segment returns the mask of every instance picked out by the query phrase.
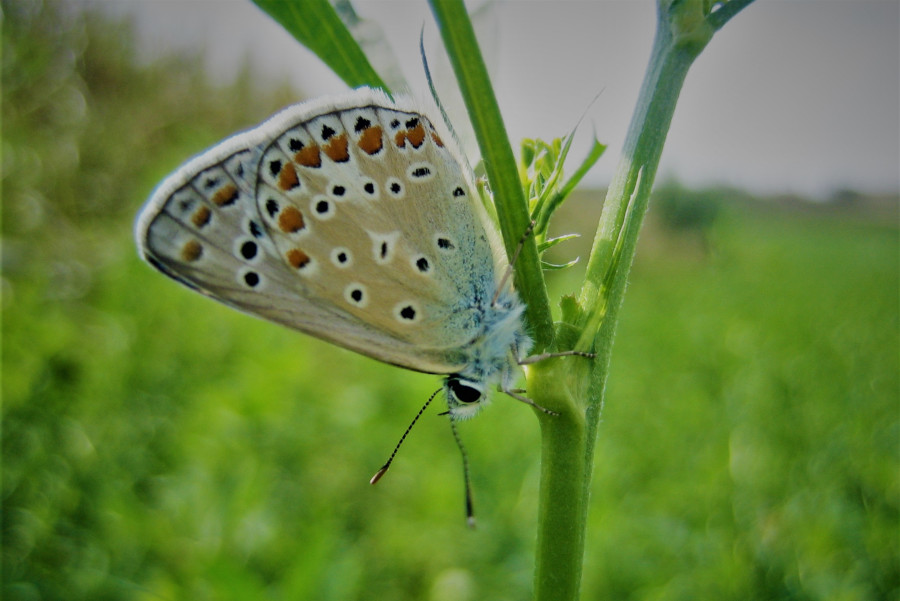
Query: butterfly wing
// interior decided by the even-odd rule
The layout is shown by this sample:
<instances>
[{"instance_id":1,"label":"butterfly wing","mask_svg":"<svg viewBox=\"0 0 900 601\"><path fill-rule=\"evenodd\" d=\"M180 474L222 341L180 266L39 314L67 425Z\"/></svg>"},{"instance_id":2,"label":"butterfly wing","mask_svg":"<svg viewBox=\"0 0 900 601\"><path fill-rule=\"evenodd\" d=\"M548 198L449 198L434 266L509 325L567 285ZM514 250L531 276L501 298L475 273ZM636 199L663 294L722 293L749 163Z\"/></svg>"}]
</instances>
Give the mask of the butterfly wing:
<instances>
[{"instance_id":1,"label":"butterfly wing","mask_svg":"<svg viewBox=\"0 0 900 601\"><path fill-rule=\"evenodd\" d=\"M411 107L399 105L372 90L361 90L332 102L295 105L254 129L229 139L184 165L159 187L137 219L136 234L142 256L167 275L219 301L386 362L429 373L456 373L467 364L466 346L481 334L483 309L495 290L498 255L495 234L476 198L463 166L429 121Z\"/></svg>"}]
</instances>

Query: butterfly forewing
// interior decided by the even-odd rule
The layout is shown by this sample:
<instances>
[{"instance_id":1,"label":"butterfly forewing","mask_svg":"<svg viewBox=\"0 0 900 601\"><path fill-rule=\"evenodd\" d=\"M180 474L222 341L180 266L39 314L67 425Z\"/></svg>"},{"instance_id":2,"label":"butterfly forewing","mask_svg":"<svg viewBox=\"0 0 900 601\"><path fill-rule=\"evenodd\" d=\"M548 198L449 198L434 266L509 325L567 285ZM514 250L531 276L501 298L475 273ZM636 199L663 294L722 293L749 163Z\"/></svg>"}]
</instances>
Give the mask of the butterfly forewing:
<instances>
[{"instance_id":1,"label":"butterfly forewing","mask_svg":"<svg viewBox=\"0 0 900 601\"><path fill-rule=\"evenodd\" d=\"M229 305L300 330L389 363L432 373L455 373L466 363L464 348L479 332L479 318L497 283L496 249L491 245L492 227L477 208L469 175L429 120L411 108L400 109L381 94L365 91L328 105L295 105L255 129L227 140L185 165L158 188L138 219L137 232L143 255L166 274Z\"/></svg>"}]
</instances>

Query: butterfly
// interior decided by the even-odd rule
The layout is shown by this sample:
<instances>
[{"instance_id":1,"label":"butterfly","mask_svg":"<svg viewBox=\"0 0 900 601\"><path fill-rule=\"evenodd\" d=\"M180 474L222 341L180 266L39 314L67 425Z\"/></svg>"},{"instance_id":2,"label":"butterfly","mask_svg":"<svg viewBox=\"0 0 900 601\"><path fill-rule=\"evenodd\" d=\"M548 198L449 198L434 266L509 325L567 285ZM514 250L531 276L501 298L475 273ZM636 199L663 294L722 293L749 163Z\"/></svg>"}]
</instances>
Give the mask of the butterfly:
<instances>
[{"instance_id":1,"label":"butterfly","mask_svg":"<svg viewBox=\"0 0 900 601\"><path fill-rule=\"evenodd\" d=\"M228 306L284 325L386 363L421 372L445 375L443 387L452 419L474 416L496 385L516 398L535 405L512 388L518 368L533 345L523 321L524 306L508 279L508 261L497 230L475 186L471 171L442 121L430 120L411 98L392 99L377 89L361 88L346 94L292 105L253 128L229 138L185 163L156 188L136 219L135 234L140 255L165 275Z\"/></svg>"}]
</instances>

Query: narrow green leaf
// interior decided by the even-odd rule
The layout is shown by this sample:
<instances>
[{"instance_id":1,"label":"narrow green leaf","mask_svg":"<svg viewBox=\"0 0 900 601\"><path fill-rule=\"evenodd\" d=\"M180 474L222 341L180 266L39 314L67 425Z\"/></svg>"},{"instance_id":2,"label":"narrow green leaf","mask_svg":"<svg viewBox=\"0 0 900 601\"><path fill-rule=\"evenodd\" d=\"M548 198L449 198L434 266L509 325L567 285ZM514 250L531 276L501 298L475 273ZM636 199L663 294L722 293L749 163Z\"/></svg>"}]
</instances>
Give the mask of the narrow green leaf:
<instances>
[{"instance_id":1,"label":"narrow green leaf","mask_svg":"<svg viewBox=\"0 0 900 601\"><path fill-rule=\"evenodd\" d=\"M562 264L558 264L550 263L546 261L541 262L543 269L550 271L566 269L575 265L579 262L579 258L577 256L576 258L566 263Z\"/></svg>"},{"instance_id":2,"label":"narrow green leaf","mask_svg":"<svg viewBox=\"0 0 900 601\"><path fill-rule=\"evenodd\" d=\"M253 0L255 4L288 31L298 41L313 52L349 86L353 88L364 86L376 87L390 92L330 3L326 0Z\"/></svg>"},{"instance_id":3,"label":"narrow green leaf","mask_svg":"<svg viewBox=\"0 0 900 601\"><path fill-rule=\"evenodd\" d=\"M594 139L594 143L590 151L576 171L556 193L540 204L540 213L536 218L538 222L538 228L543 223L544 228L541 231L545 230L549 221L553 214L563 203L590 169L604 153L606 146ZM568 148L567 143L566 153Z\"/></svg>"},{"instance_id":4,"label":"narrow green leaf","mask_svg":"<svg viewBox=\"0 0 900 601\"><path fill-rule=\"evenodd\" d=\"M520 159L520 163L523 169L525 170L532 165L535 158L535 145L534 140L526 139L521 141Z\"/></svg>"},{"instance_id":5,"label":"narrow green leaf","mask_svg":"<svg viewBox=\"0 0 900 601\"><path fill-rule=\"evenodd\" d=\"M406 90L411 88L404 76L400 63L392 48L387 35L377 21L361 17L355 10L351 0L330 0L337 14L365 55L369 62L385 83L392 90Z\"/></svg>"},{"instance_id":6,"label":"narrow green leaf","mask_svg":"<svg viewBox=\"0 0 900 601\"><path fill-rule=\"evenodd\" d=\"M592 147L588 154L573 175L566 182L561 189L560 193L564 198L572 192L586 174L596 163L603 154L607 148L607 145L601 144L595 136Z\"/></svg>"},{"instance_id":7,"label":"narrow green leaf","mask_svg":"<svg viewBox=\"0 0 900 601\"><path fill-rule=\"evenodd\" d=\"M557 245L562 242L580 237L580 234L572 234L568 234L549 239L538 244L538 249L541 254L548 249Z\"/></svg>"}]
</instances>

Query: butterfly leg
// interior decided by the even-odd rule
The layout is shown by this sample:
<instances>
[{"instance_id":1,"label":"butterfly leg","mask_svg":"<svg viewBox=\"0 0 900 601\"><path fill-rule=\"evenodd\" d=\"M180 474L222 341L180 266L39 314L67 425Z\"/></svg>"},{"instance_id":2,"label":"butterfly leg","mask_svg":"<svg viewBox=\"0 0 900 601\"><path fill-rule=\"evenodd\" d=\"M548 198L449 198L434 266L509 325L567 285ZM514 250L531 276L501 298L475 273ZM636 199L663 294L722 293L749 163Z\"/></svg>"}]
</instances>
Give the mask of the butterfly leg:
<instances>
[{"instance_id":1,"label":"butterfly leg","mask_svg":"<svg viewBox=\"0 0 900 601\"><path fill-rule=\"evenodd\" d=\"M551 353L544 353L517 360L519 365L524 365L536 363L548 359L569 356L576 356L588 358L595 358L596 354L593 353L575 350L569 350L571 351L566 351Z\"/></svg>"},{"instance_id":2,"label":"butterfly leg","mask_svg":"<svg viewBox=\"0 0 900 601\"><path fill-rule=\"evenodd\" d=\"M559 413L544 407L536 403L531 399L520 394L518 394L525 391L521 389L514 389L501 387L501 391L515 399L521 402L531 406L549 415L558 416Z\"/></svg>"}]
</instances>

